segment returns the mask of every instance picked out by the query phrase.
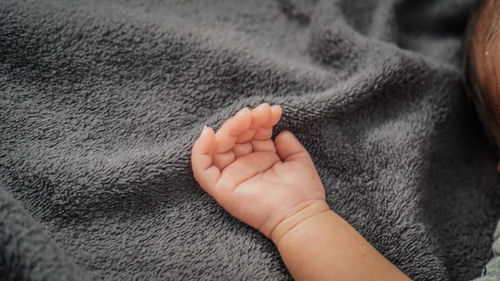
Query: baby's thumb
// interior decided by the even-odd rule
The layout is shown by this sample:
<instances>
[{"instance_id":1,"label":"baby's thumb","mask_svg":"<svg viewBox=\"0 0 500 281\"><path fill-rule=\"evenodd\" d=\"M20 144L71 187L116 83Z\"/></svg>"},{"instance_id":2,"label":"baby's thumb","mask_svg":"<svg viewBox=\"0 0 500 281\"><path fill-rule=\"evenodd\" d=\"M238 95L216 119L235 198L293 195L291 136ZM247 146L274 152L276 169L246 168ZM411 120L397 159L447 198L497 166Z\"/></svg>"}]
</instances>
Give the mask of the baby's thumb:
<instances>
[{"instance_id":1,"label":"baby's thumb","mask_svg":"<svg viewBox=\"0 0 500 281\"><path fill-rule=\"evenodd\" d=\"M294 135L294 134L286 130L279 133L276 137L274 141L277 152L280 157L282 161L299 160L305 160L312 161L307 151L300 142Z\"/></svg>"}]
</instances>

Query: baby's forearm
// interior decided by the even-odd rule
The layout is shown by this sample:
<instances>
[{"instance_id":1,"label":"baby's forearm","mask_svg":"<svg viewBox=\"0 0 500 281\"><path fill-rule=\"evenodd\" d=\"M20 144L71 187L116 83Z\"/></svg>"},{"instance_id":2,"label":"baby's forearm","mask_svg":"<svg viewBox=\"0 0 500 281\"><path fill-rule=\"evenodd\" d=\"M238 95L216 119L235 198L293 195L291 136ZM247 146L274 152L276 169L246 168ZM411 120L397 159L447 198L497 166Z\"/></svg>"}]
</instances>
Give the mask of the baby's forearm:
<instances>
[{"instance_id":1,"label":"baby's forearm","mask_svg":"<svg viewBox=\"0 0 500 281\"><path fill-rule=\"evenodd\" d=\"M311 205L284 219L273 231L271 237L277 247L286 266L295 280L385 280L411 280L385 258L362 237L352 226L332 211L324 201L316 201Z\"/></svg>"}]
</instances>

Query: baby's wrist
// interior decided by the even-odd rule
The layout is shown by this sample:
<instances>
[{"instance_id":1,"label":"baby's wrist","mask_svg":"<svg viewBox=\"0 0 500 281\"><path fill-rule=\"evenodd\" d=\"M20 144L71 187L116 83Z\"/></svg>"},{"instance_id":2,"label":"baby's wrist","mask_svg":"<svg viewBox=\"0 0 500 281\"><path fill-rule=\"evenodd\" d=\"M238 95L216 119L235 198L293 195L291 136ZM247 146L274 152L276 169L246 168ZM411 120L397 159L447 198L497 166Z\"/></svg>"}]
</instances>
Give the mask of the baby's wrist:
<instances>
[{"instance_id":1,"label":"baby's wrist","mask_svg":"<svg viewBox=\"0 0 500 281\"><path fill-rule=\"evenodd\" d=\"M291 230L299 225L303 222L318 215L326 212L331 211L326 201L322 200L317 200L296 211L292 213L287 215L272 231L270 237L274 244L278 245L279 241Z\"/></svg>"}]
</instances>

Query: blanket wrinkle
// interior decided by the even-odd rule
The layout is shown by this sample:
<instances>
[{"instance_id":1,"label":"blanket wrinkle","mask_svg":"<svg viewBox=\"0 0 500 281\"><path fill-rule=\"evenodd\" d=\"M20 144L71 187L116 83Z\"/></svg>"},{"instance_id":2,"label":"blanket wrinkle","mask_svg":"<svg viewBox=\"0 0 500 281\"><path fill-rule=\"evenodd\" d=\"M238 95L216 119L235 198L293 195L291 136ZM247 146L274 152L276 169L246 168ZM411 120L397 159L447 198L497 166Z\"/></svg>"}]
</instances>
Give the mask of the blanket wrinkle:
<instances>
[{"instance_id":1,"label":"blanket wrinkle","mask_svg":"<svg viewBox=\"0 0 500 281\"><path fill-rule=\"evenodd\" d=\"M195 183L190 166L190 148L204 125L216 128L239 109L265 102L282 105L283 115L273 134L286 129L294 132L311 154L325 187L328 202L332 209L354 226L379 251L414 280L467 280L476 278L492 255L490 245L495 225L500 216L500 177L495 170L495 157L487 143L473 109L464 93L460 70L461 39L474 0L368 0L192 1L61 0L35 1L0 0L0 221L0 275L6 280L292 280L272 242L228 214Z\"/></svg>"}]
</instances>

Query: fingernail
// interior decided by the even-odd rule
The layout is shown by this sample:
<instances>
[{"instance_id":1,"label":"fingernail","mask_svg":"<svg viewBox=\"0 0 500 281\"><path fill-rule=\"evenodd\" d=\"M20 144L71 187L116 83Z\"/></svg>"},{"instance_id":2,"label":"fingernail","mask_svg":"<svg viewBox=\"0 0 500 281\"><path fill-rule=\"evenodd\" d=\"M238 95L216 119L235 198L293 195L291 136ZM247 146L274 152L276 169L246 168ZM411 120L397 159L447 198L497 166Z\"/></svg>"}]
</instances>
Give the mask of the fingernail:
<instances>
[{"instance_id":1,"label":"fingernail","mask_svg":"<svg viewBox=\"0 0 500 281\"><path fill-rule=\"evenodd\" d=\"M207 128L208 128L205 124L201 132L201 135L205 134L207 132Z\"/></svg>"},{"instance_id":2,"label":"fingernail","mask_svg":"<svg viewBox=\"0 0 500 281\"><path fill-rule=\"evenodd\" d=\"M240 116L244 114L250 110L248 109L250 108L246 107L242 109L236 114L236 116Z\"/></svg>"}]
</instances>

